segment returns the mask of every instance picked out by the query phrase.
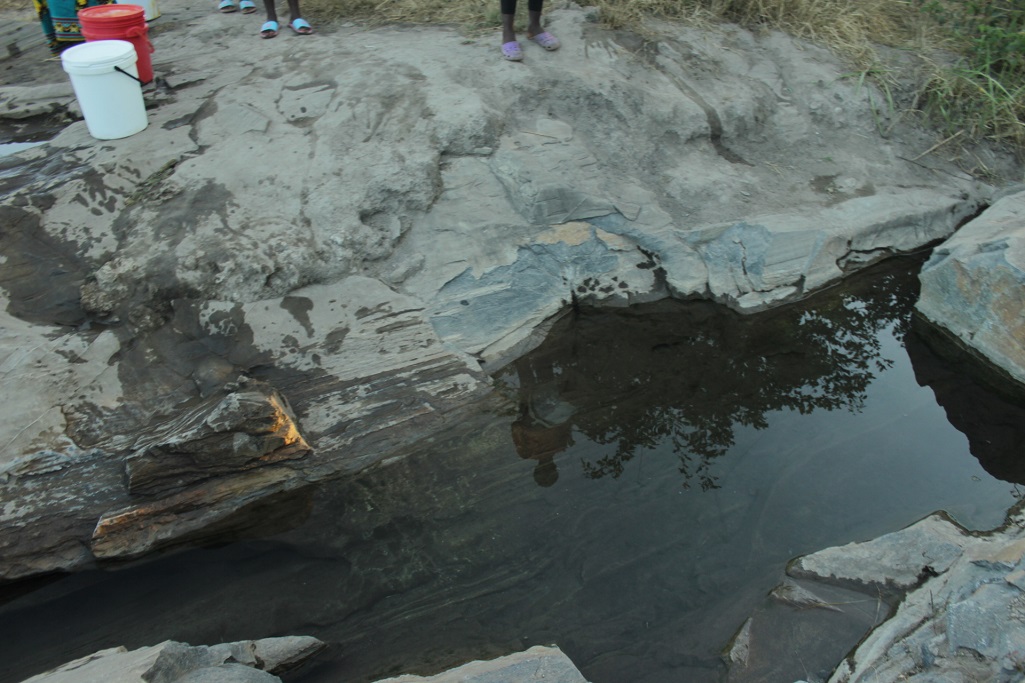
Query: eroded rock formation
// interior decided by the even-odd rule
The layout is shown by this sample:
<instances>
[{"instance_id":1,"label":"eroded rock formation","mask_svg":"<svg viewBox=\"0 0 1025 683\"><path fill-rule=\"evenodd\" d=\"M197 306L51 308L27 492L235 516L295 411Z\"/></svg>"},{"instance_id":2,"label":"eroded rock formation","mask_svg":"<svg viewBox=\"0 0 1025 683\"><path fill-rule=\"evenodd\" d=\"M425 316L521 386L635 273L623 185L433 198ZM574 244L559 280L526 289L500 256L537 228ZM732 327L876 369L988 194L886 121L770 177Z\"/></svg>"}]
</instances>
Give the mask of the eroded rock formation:
<instances>
[{"instance_id":1,"label":"eroded rock formation","mask_svg":"<svg viewBox=\"0 0 1025 683\"><path fill-rule=\"evenodd\" d=\"M336 28L339 40L296 43L235 35L207 8L168 7L155 36L158 85L147 91L150 126L124 140L98 142L78 121L45 145L3 160L0 365L7 394L18 396L0 433L0 578L9 579L136 556L176 543L217 537L254 523L268 506L286 501L301 515L303 491L310 482L369 467L495 398L487 374L536 345L553 319L569 306L627 304L668 297L703 297L749 313L798 299L878 259L943 239L990 201L995 189L926 153L933 140L898 122L879 130L879 92L843 78L846 67L823 50L775 33L654 26L648 38L602 31L588 10L572 7L551 14L565 47L512 68L497 61L491 39L469 40L448 29ZM0 89L5 117L18 119L74 109L65 74L48 63L32 71L39 83ZM973 338L1008 356L999 335L1016 336L1012 305L999 334ZM983 251L1013 261L1013 240Z\"/></svg>"}]
</instances>

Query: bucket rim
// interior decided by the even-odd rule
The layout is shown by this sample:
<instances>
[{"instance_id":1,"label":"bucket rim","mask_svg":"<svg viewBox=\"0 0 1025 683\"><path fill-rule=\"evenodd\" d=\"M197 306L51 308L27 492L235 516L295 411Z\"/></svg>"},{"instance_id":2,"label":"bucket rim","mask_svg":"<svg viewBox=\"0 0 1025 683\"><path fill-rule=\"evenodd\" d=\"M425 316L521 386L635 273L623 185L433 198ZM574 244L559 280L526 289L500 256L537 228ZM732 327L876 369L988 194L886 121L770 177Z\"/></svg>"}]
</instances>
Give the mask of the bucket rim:
<instances>
[{"instance_id":1,"label":"bucket rim","mask_svg":"<svg viewBox=\"0 0 1025 683\"><path fill-rule=\"evenodd\" d=\"M61 59L64 70L69 73L82 74L93 74L110 72L117 66L134 65L139 60L134 46L131 42L123 40L101 40L99 41L89 41L69 48L62 52Z\"/></svg>"},{"instance_id":2,"label":"bucket rim","mask_svg":"<svg viewBox=\"0 0 1025 683\"><path fill-rule=\"evenodd\" d=\"M145 10L144 6L128 4L107 4L105 5L98 5L81 9L77 13L80 21L83 19L97 21L109 22L124 20L129 20L134 21L144 17Z\"/></svg>"}]
</instances>

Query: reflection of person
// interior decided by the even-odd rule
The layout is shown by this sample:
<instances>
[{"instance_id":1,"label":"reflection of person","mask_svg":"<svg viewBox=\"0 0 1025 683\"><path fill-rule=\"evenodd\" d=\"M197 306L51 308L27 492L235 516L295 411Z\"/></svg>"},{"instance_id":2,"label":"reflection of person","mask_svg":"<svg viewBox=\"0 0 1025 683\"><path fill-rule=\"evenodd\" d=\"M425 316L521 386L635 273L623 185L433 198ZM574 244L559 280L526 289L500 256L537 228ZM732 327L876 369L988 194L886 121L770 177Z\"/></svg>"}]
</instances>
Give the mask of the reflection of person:
<instances>
[{"instance_id":1,"label":"reflection of person","mask_svg":"<svg viewBox=\"0 0 1025 683\"><path fill-rule=\"evenodd\" d=\"M521 458L537 460L537 464L534 470L534 478L537 484L544 487L552 486L559 477L554 457L573 444L571 419L575 408L561 398L558 385L552 380L535 383L538 379L527 362L521 359L516 365L520 383L520 416L511 426L512 438L516 449ZM551 374L551 369L546 367L546 375Z\"/></svg>"},{"instance_id":2,"label":"reflection of person","mask_svg":"<svg viewBox=\"0 0 1025 683\"><path fill-rule=\"evenodd\" d=\"M512 438L518 454L525 459L533 459L539 461L534 470L535 483L543 487L549 487L557 481L559 474L553 457L572 444L572 433L571 426L568 422L550 426L535 422L525 404L521 408L521 417L511 425Z\"/></svg>"},{"instance_id":3,"label":"reflection of person","mask_svg":"<svg viewBox=\"0 0 1025 683\"><path fill-rule=\"evenodd\" d=\"M522 48L517 40L513 26L516 9L517 0L500 0L500 7L502 23L502 54L505 59L511 61L522 61L524 57ZM548 51L557 50L560 46L560 41L553 35L543 29L540 22L543 4L543 0L528 0L528 24L526 32L528 40L532 40Z\"/></svg>"},{"instance_id":4,"label":"reflection of person","mask_svg":"<svg viewBox=\"0 0 1025 683\"><path fill-rule=\"evenodd\" d=\"M104 4L109 4L110 0L32 0L51 53L55 55L59 54L68 47L84 42L77 14L78 10L93 6Z\"/></svg>"}]
</instances>

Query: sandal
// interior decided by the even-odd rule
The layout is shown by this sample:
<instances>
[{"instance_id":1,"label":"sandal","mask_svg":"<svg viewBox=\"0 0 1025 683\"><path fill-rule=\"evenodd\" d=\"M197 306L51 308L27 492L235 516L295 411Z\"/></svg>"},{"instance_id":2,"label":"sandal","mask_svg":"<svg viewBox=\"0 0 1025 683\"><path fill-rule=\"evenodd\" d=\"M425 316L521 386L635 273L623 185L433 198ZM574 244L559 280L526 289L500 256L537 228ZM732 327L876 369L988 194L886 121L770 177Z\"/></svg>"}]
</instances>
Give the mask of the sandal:
<instances>
[{"instance_id":1,"label":"sandal","mask_svg":"<svg viewBox=\"0 0 1025 683\"><path fill-rule=\"evenodd\" d=\"M278 35L279 25L277 21L266 21L261 28L261 37L265 39L276 37Z\"/></svg>"},{"instance_id":2,"label":"sandal","mask_svg":"<svg viewBox=\"0 0 1025 683\"><path fill-rule=\"evenodd\" d=\"M525 58L521 47L518 41L510 41L502 45L501 48L504 59L511 61L521 61Z\"/></svg>"},{"instance_id":3,"label":"sandal","mask_svg":"<svg viewBox=\"0 0 1025 683\"><path fill-rule=\"evenodd\" d=\"M231 13L236 12L237 8L232 0L221 0L218 6L219 11L222 13Z\"/></svg>"},{"instance_id":4,"label":"sandal","mask_svg":"<svg viewBox=\"0 0 1025 683\"><path fill-rule=\"evenodd\" d=\"M561 45L560 41L553 35L546 31L534 36L528 36L528 39L532 40L548 51L556 51Z\"/></svg>"},{"instance_id":5,"label":"sandal","mask_svg":"<svg viewBox=\"0 0 1025 683\"><path fill-rule=\"evenodd\" d=\"M292 20L289 25L294 32L299 35L309 35L313 33L313 29L307 21L301 18L297 18Z\"/></svg>"},{"instance_id":6,"label":"sandal","mask_svg":"<svg viewBox=\"0 0 1025 683\"><path fill-rule=\"evenodd\" d=\"M244 14L250 14L256 12L256 6L254 0L240 0L239 5L240 10Z\"/></svg>"}]
</instances>

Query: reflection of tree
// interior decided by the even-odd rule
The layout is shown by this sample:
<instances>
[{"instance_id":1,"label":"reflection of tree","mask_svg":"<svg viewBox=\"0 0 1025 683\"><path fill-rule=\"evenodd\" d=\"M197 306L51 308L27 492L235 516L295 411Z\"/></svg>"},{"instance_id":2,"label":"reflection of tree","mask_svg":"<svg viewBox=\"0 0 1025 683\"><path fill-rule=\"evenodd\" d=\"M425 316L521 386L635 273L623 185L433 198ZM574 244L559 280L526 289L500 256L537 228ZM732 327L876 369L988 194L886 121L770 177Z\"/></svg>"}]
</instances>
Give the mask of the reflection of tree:
<instances>
[{"instance_id":1,"label":"reflection of tree","mask_svg":"<svg viewBox=\"0 0 1025 683\"><path fill-rule=\"evenodd\" d=\"M586 476L618 478L637 453L668 442L677 454L685 488L695 482L704 490L719 487L711 463L732 448L736 425L763 429L768 412L787 409L806 414L816 409L861 411L870 382L893 362L881 356L879 333L890 326L901 339L908 326L917 284L913 274L920 262L901 259L802 303L753 316L743 316L708 302L664 302L630 310L583 310L557 323L544 344L517 365L522 404L542 387L549 392L553 382L532 384L531 376L556 377L561 400L574 407L567 422L594 442L613 449L597 459L581 462Z\"/></svg>"}]
</instances>

